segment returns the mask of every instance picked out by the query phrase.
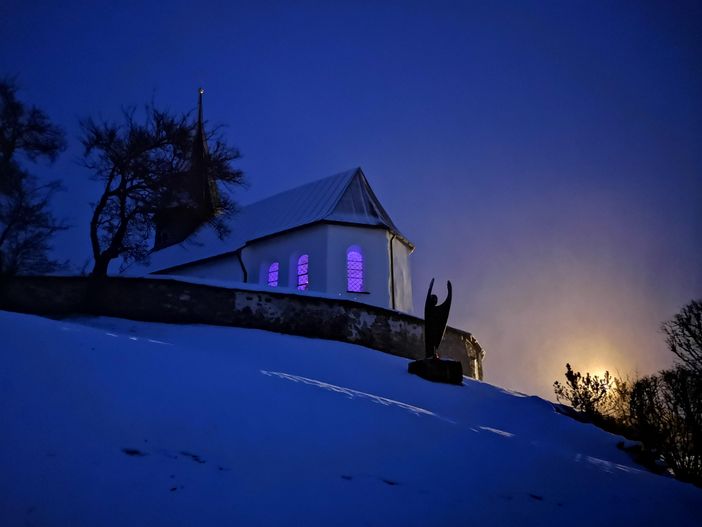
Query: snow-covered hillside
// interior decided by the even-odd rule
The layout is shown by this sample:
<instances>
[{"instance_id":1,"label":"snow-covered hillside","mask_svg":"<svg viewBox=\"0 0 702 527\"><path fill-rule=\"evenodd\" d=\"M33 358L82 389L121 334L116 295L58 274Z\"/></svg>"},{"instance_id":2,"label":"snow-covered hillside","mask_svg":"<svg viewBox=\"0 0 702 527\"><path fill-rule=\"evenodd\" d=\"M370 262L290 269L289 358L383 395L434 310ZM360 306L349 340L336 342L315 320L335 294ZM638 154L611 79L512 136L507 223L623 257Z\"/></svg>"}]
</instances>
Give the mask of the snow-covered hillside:
<instances>
[{"instance_id":1,"label":"snow-covered hillside","mask_svg":"<svg viewBox=\"0 0 702 527\"><path fill-rule=\"evenodd\" d=\"M406 373L406 360L357 346L233 328L152 324L113 319L79 319L69 322L0 311L0 525L6 526L413 525L560 525L700 525L702 490L642 470L615 446L619 438L555 413L550 403L468 379L459 387L429 383Z\"/></svg>"}]
</instances>

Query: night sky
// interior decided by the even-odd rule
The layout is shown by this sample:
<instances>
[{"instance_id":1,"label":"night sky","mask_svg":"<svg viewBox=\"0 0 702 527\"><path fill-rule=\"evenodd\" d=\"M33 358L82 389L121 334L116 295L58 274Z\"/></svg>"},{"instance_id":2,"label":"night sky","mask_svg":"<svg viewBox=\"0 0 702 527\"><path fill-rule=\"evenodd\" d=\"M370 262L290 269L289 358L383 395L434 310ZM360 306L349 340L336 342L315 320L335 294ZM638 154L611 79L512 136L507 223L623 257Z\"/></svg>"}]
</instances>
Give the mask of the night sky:
<instances>
[{"instance_id":1,"label":"night sky","mask_svg":"<svg viewBox=\"0 0 702 527\"><path fill-rule=\"evenodd\" d=\"M550 396L552 381L561 376L568 360L578 369L649 373L672 363L657 327L687 302L702 295L702 5L683 2L431 2L119 2L51 2L4 0L0 6L0 75L17 75L22 98L41 107L68 132L69 148L55 165L33 167L35 174L64 180L67 191L56 199L56 210L75 226L57 239L56 251L80 270L89 255L88 218L99 188L77 162L80 155L78 119L86 116L118 118L121 106L150 103L179 112L194 109L198 86L205 86L205 113L211 125L224 124L227 139L241 149L250 188L237 194L242 204L359 165L400 229L417 245L412 258L416 307L420 307L431 276L455 284L451 325L473 332L486 349L485 379L510 388Z\"/></svg>"}]
</instances>

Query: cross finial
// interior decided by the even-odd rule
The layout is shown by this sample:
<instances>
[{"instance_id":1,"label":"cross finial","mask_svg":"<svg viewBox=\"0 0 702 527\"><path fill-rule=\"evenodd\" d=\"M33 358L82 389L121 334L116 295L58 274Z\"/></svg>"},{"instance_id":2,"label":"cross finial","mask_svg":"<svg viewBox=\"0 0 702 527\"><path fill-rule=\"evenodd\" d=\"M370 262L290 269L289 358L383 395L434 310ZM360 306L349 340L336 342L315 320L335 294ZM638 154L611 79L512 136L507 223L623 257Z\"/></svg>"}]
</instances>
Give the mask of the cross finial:
<instances>
[{"instance_id":1,"label":"cross finial","mask_svg":"<svg viewBox=\"0 0 702 527\"><path fill-rule=\"evenodd\" d=\"M203 106L202 102L204 92L204 88L200 87L198 90L199 95L198 100L198 126L201 128L203 125Z\"/></svg>"}]
</instances>

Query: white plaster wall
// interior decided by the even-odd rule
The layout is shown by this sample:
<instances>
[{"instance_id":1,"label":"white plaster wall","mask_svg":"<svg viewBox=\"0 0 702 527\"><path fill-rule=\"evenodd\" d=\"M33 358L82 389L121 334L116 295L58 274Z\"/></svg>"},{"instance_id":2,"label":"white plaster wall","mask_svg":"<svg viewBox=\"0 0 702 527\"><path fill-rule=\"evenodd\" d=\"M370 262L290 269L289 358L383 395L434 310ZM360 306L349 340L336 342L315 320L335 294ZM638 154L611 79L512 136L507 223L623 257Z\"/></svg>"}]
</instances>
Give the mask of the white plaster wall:
<instances>
[{"instance_id":1,"label":"white plaster wall","mask_svg":"<svg viewBox=\"0 0 702 527\"><path fill-rule=\"evenodd\" d=\"M319 224L253 242L242 250L242 258L248 272L249 283L267 284L267 274L270 264L275 261L279 261L279 287L297 289L297 259L303 254L309 254L309 291L326 292L327 274L327 269L324 264L327 252L326 247L327 241L325 225Z\"/></svg>"},{"instance_id":2,"label":"white plaster wall","mask_svg":"<svg viewBox=\"0 0 702 527\"><path fill-rule=\"evenodd\" d=\"M329 293L336 294L341 298L346 298L387 308L391 307L389 279L389 249L387 231L383 229L372 228L357 226L337 225L329 224L327 228L328 243L327 248L327 289ZM363 258L364 280L364 293L347 292L347 250L352 244L360 247Z\"/></svg>"},{"instance_id":3,"label":"white plaster wall","mask_svg":"<svg viewBox=\"0 0 702 527\"><path fill-rule=\"evenodd\" d=\"M390 246L392 235L385 229L348 225L319 224L253 242L241 250L241 255L248 274L248 282L267 285L268 269L272 262L279 261L279 288L297 289L297 258L304 253L309 254L309 291L324 293L386 308L392 308L390 265ZM245 281L239 260L235 254L221 256L204 262L190 264L166 273L177 275L228 281ZM409 260L410 249L396 238L392 241L395 275L395 309L409 313L413 312L411 275ZM364 293L347 292L347 249L355 244L361 248L364 265Z\"/></svg>"},{"instance_id":4,"label":"white plaster wall","mask_svg":"<svg viewBox=\"0 0 702 527\"><path fill-rule=\"evenodd\" d=\"M395 300L396 304L395 308L400 311L408 313L413 313L412 279L409 257L411 253L410 248L398 239L396 237L392 242L394 262ZM393 236L388 232L388 238Z\"/></svg>"}]
</instances>

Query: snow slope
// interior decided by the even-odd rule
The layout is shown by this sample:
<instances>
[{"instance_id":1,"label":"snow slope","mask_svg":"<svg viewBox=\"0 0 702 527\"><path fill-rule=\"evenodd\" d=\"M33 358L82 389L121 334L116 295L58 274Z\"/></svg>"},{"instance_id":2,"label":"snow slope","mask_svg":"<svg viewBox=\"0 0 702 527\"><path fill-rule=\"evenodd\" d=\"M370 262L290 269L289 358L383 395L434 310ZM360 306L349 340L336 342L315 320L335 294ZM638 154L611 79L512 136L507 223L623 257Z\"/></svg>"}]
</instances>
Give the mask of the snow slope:
<instances>
[{"instance_id":1,"label":"snow slope","mask_svg":"<svg viewBox=\"0 0 702 527\"><path fill-rule=\"evenodd\" d=\"M619 438L555 413L548 402L467 379L462 387L434 384L406 374L406 360L353 345L233 328L155 324L100 318L60 321L0 311L0 526L370 525L560 525L700 525L702 490L640 470L615 445Z\"/></svg>"}]
</instances>

